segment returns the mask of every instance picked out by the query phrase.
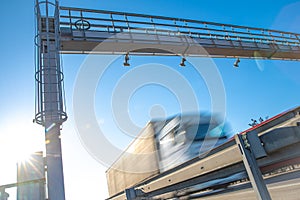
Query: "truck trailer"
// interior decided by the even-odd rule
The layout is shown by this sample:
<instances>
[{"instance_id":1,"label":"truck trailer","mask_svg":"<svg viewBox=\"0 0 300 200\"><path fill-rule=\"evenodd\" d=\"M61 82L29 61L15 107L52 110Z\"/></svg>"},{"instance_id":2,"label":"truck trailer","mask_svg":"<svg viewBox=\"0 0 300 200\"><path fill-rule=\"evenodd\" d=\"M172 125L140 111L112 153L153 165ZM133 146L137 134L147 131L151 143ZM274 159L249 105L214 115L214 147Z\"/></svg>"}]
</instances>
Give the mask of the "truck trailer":
<instances>
[{"instance_id":1,"label":"truck trailer","mask_svg":"<svg viewBox=\"0 0 300 200\"><path fill-rule=\"evenodd\" d=\"M124 191L126 188L130 188L136 184L155 176L182 164L196 157L205 155L209 150L226 142L232 135L229 125L222 120L220 116L213 114L203 113L205 114L197 114L180 114L164 119L160 119L152 120L141 130L139 134L123 153L106 172L109 195L113 196Z\"/></svg>"}]
</instances>

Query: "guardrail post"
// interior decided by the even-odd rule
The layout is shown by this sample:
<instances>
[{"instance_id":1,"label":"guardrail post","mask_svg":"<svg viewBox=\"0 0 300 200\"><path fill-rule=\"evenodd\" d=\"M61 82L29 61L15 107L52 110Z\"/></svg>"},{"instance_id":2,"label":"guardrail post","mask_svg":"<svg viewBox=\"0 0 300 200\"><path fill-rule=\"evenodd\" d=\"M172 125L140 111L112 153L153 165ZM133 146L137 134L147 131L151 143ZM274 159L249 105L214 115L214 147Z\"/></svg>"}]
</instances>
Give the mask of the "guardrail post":
<instances>
[{"instance_id":1,"label":"guardrail post","mask_svg":"<svg viewBox=\"0 0 300 200\"><path fill-rule=\"evenodd\" d=\"M260 170L256 161L255 150L252 149L257 148L263 147L262 146L259 140L258 141L254 144L249 143L249 139L248 141L247 136L246 134L244 135L235 135L235 140L241 152L243 158L243 162L245 167L252 186L256 194L258 200L271 200L271 198L266 185L263 178ZM254 143L255 140L250 139L252 140L250 142ZM255 135L255 132L251 133ZM259 144L255 144L258 142L259 141Z\"/></svg>"}]
</instances>

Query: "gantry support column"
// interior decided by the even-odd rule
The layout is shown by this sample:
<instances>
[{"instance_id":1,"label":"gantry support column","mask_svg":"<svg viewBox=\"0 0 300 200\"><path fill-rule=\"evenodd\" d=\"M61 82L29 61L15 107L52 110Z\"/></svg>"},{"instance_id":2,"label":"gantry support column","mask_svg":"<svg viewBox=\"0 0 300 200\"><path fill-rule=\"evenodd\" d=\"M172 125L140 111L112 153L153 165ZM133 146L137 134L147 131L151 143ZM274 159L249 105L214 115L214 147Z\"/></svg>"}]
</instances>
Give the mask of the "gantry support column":
<instances>
[{"instance_id":1,"label":"gantry support column","mask_svg":"<svg viewBox=\"0 0 300 200\"><path fill-rule=\"evenodd\" d=\"M63 78L63 74L61 70L59 48L60 50L59 23L59 8L57 0L48 0L44 1L36 0L36 5L35 9L37 21L36 50L36 112L35 121L45 127L46 160L47 174L47 182L48 200L65 200L62 154L61 148L60 129L62 124L67 118L64 107Z\"/></svg>"}]
</instances>

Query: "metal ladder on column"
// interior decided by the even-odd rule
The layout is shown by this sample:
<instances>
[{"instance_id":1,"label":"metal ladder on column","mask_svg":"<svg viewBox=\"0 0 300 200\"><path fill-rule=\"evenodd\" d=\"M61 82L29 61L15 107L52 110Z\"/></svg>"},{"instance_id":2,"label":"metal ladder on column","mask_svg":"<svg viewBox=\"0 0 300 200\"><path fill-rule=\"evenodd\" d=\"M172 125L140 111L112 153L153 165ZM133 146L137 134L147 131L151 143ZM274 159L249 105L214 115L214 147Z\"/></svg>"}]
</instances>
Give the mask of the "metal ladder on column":
<instances>
[{"instance_id":1,"label":"metal ladder on column","mask_svg":"<svg viewBox=\"0 0 300 200\"><path fill-rule=\"evenodd\" d=\"M59 12L58 1L49 1L51 0L42 1L36 0L36 16L37 20L36 49L36 72L35 76L36 80L36 112L35 121L39 124L45 127L46 160L47 182L48 199L55 200L64 200L65 198L61 148L60 129L62 124L67 118L64 105L63 75L62 71L59 51L60 47L59 24Z\"/></svg>"}]
</instances>

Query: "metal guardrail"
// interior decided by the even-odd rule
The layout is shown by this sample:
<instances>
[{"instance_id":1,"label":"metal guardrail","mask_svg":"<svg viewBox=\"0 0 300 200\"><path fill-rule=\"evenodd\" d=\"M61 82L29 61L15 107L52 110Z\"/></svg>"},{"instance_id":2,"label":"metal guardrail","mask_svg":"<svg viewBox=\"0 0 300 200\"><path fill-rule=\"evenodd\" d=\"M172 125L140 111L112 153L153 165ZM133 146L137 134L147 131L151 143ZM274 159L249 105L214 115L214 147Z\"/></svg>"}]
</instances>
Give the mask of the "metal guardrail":
<instances>
[{"instance_id":1,"label":"metal guardrail","mask_svg":"<svg viewBox=\"0 0 300 200\"><path fill-rule=\"evenodd\" d=\"M37 179L25 181L22 181L15 183L8 184L4 185L0 185L0 200L7 200L9 196L9 194L5 192L5 190L10 188L22 186L27 185L34 184L38 183L43 185L46 184L46 179L44 178L40 178L42 179Z\"/></svg>"},{"instance_id":2,"label":"metal guardrail","mask_svg":"<svg viewBox=\"0 0 300 200\"><path fill-rule=\"evenodd\" d=\"M294 150L300 146L300 128L299 124L300 116L300 106L298 108L285 112L270 119L265 123L258 125L255 129L243 132L243 136L236 136L235 140L232 140L214 149L203 158L196 158L170 170L160 174L143 182L129 188L125 191L108 198L112 200L126 199L130 200L153 199L159 198L167 194L176 196L182 192L190 193L202 191L208 188L217 188L230 183L244 179L250 176L254 176L254 178L250 178L252 186L261 189L264 184L261 178L260 172L265 173L269 173L272 171L288 165L299 164L300 152ZM265 192L260 191L256 193L261 196L268 196ZM252 168L252 172L248 171ZM244 171L246 170L248 175Z\"/></svg>"}]
</instances>

